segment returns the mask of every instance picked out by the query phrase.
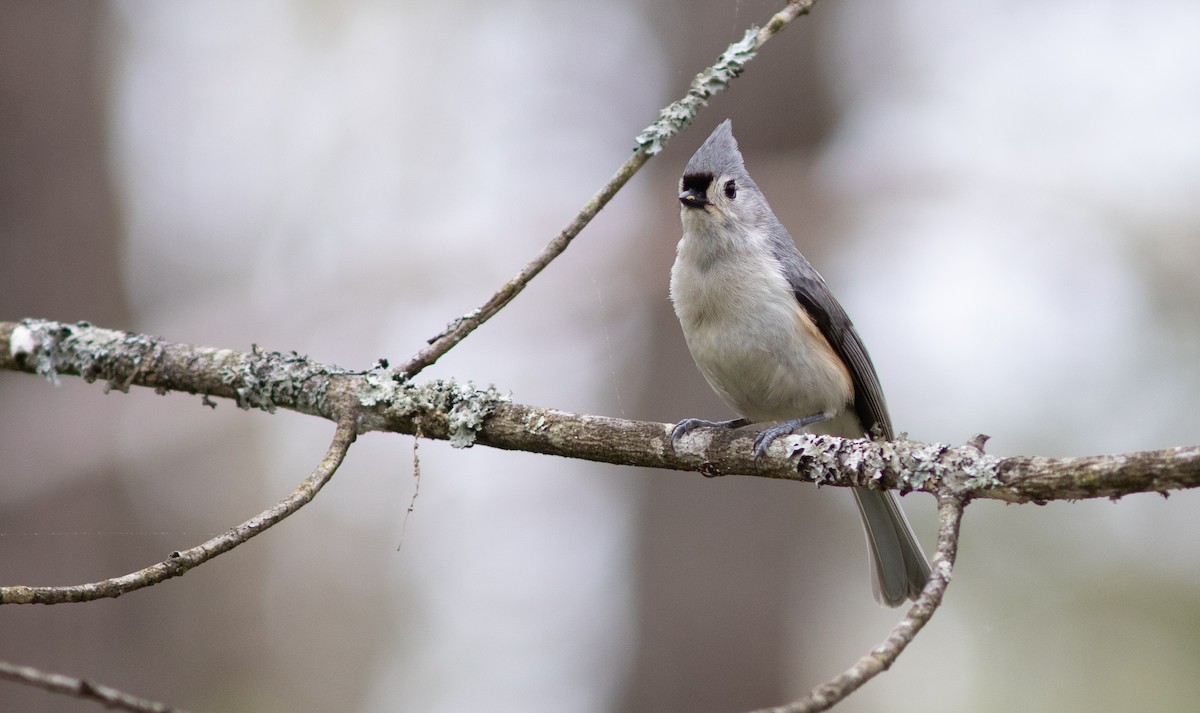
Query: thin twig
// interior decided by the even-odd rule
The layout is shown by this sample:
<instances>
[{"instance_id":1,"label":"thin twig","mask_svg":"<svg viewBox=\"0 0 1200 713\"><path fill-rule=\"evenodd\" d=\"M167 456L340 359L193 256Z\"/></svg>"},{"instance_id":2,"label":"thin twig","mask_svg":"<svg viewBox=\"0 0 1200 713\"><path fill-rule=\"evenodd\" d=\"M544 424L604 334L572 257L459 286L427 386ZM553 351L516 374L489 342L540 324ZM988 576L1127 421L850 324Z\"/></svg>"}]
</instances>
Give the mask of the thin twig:
<instances>
[{"instance_id":1,"label":"thin twig","mask_svg":"<svg viewBox=\"0 0 1200 713\"><path fill-rule=\"evenodd\" d=\"M872 678L887 670L929 620L940 605L951 577L957 551L961 522L965 501L958 495L946 491L939 494L939 528L937 548L932 564L932 573L927 585L900 622L891 631L884 641L835 678L812 689L805 698L783 706L761 710L754 713L814 713L827 710L837 704Z\"/></svg>"},{"instance_id":2,"label":"thin twig","mask_svg":"<svg viewBox=\"0 0 1200 713\"><path fill-rule=\"evenodd\" d=\"M412 456L412 473L414 485L414 489L402 521L400 537L400 541L397 547L397 553L401 550L405 537L407 529L407 525L410 517L415 510L415 504L418 497L421 477L421 471L420 460L418 451L420 442L422 435L418 424L417 432L414 434Z\"/></svg>"},{"instance_id":3,"label":"thin twig","mask_svg":"<svg viewBox=\"0 0 1200 713\"><path fill-rule=\"evenodd\" d=\"M731 44L714 64L696 76L684 97L661 110L659 119L640 133L633 153L601 189L592 196L572 220L530 261L481 306L451 322L443 332L429 340L428 344L397 369L398 374L411 378L433 363L498 312L520 293L531 280L568 247L570 243L646 162L660 151L671 138L690 125L699 109L741 73L745 65L767 41L796 18L809 12L816 0L790 0L785 7L774 15L762 28L751 27L740 40Z\"/></svg>"},{"instance_id":4,"label":"thin twig","mask_svg":"<svg viewBox=\"0 0 1200 713\"><path fill-rule=\"evenodd\" d=\"M48 673L32 667L12 664L0 661L0 678L42 689L49 692L97 702L107 707L137 713L186 713L180 709L131 695L108 686L82 679L54 673Z\"/></svg>"},{"instance_id":5,"label":"thin twig","mask_svg":"<svg viewBox=\"0 0 1200 713\"><path fill-rule=\"evenodd\" d=\"M98 582L64 586L0 586L0 604L50 604L84 602L104 598L114 598L181 575L221 554L238 546L280 522L312 500L338 469L356 436L356 423L353 413L348 412L339 423L329 449L311 475L285 499L245 522L193 548L174 552L164 561L132 573Z\"/></svg>"}]
</instances>

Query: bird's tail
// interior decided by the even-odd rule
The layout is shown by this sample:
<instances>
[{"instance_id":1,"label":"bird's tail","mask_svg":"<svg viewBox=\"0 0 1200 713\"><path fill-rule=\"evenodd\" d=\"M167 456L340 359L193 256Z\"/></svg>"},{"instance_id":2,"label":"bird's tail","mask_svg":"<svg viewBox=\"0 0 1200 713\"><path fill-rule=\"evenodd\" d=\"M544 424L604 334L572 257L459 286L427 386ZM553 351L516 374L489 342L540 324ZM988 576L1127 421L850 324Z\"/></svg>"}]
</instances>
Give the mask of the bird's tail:
<instances>
[{"instance_id":1,"label":"bird's tail","mask_svg":"<svg viewBox=\"0 0 1200 713\"><path fill-rule=\"evenodd\" d=\"M871 576L875 599L886 606L897 607L907 599L916 599L930 577L930 567L893 492L856 487L852 489L862 520L871 557Z\"/></svg>"}]
</instances>

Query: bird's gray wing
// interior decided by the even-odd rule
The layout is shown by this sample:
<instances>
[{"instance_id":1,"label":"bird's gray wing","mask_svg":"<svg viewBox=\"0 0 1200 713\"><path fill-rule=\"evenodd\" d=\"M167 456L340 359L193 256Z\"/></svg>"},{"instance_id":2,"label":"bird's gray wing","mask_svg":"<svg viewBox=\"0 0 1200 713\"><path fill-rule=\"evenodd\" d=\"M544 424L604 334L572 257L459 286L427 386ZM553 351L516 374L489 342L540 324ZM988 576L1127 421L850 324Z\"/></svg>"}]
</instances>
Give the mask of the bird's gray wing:
<instances>
[{"instance_id":1,"label":"bird's gray wing","mask_svg":"<svg viewBox=\"0 0 1200 713\"><path fill-rule=\"evenodd\" d=\"M884 438L890 440L894 438L893 428L876 370L851 320L818 273L796 248L791 237L780 224L783 235L772 241L774 255L779 262L798 302L804 308L849 370L854 388L854 408L866 433L869 434L877 423Z\"/></svg>"},{"instance_id":2,"label":"bird's gray wing","mask_svg":"<svg viewBox=\"0 0 1200 713\"><path fill-rule=\"evenodd\" d=\"M890 440L895 436L875 369L860 338L847 314L816 271L798 251L782 225L772 232L774 252L799 304L805 309L850 372L854 390L854 409L867 434L877 425L882 436ZM887 606L898 606L907 599L917 599L930 576L929 565L893 493L865 488L853 488L870 549L872 581L876 599Z\"/></svg>"}]
</instances>

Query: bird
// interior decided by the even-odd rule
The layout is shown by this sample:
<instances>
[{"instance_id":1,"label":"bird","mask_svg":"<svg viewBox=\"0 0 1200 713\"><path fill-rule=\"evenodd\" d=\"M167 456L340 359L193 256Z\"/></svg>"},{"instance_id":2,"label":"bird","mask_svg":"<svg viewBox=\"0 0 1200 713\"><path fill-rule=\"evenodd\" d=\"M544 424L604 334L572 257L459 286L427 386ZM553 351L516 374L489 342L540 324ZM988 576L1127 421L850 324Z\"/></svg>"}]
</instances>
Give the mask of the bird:
<instances>
[{"instance_id":1,"label":"bird","mask_svg":"<svg viewBox=\"0 0 1200 713\"><path fill-rule=\"evenodd\" d=\"M725 421L684 418L671 430L672 445L697 428L738 428L753 424L772 424L759 433L753 446L756 460L765 455L773 440L799 430L851 438L869 437L873 432L890 441L895 434L875 367L847 313L800 250L747 171L728 118L717 126L686 164L681 180L679 197L682 232L670 277L670 297L695 365L718 396L739 416ZM878 603L892 607L919 596L930 576L930 567L893 491L854 486L852 490L867 538L873 594Z\"/></svg>"}]
</instances>

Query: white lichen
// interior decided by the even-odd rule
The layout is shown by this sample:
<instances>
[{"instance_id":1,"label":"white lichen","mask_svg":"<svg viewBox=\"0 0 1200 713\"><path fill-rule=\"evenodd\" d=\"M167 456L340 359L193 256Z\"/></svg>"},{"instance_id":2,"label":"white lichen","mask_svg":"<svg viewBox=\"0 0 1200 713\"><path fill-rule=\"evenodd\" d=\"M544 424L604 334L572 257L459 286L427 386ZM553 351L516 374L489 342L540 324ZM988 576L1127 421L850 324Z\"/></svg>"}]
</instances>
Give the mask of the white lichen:
<instances>
[{"instance_id":1,"label":"white lichen","mask_svg":"<svg viewBox=\"0 0 1200 713\"><path fill-rule=\"evenodd\" d=\"M24 324L20 324L15 327L12 332L10 338L10 357L16 358L31 355L36 350L38 343L34 335L34 331Z\"/></svg>"}]
</instances>

